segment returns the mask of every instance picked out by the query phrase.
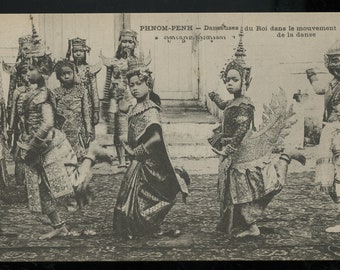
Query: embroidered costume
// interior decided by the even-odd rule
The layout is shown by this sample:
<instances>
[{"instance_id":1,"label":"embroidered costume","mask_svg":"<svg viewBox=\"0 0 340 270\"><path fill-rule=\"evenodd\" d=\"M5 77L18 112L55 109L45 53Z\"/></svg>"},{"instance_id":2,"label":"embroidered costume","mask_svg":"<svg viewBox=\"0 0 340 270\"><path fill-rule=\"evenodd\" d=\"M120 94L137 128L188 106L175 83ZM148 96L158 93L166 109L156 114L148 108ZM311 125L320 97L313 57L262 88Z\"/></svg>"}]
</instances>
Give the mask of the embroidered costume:
<instances>
[{"instance_id":1,"label":"embroidered costume","mask_svg":"<svg viewBox=\"0 0 340 270\"><path fill-rule=\"evenodd\" d=\"M127 85L126 73L137 65L138 60L134 52L135 48L137 45L137 33L131 30L121 30L119 41L120 43L116 53L115 58L111 59L101 56L106 67L106 79L104 89L103 111L104 119L106 119L108 130L108 134L114 134L114 142L118 155L120 166L125 166L125 155L121 140L127 140L128 126L128 117L127 112L135 103L134 99L131 95Z\"/></svg>"},{"instance_id":2,"label":"embroidered costume","mask_svg":"<svg viewBox=\"0 0 340 270\"><path fill-rule=\"evenodd\" d=\"M340 201L340 66L339 62L340 58L340 40L337 40L328 50L325 56L325 65L329 71L334 77L330 83L326 86L320 84L316 74L313 69L307 70L307 77L312 85L316 93L325 97L324 118L323 117L324 125L321 134L320 141L317 153L316 166L316 183L327 188L330 195L334 202L339 203Z\"/></svg>"},{"instance_id":3,"label":"embroidered costume","mask_svg":"<svg viewBox=\"0 0 340 270\"><path fill-rule=\"evenodd\" d=\"M66 87L61 80L61 86L53 90L56 106L57 119L60 119L60 121L57 120L57 124L60 130L64 132L79 160L86 155L85 142L92 141L94 136L92 133L91 119L89 114L88 97L86 90L79 85L72 82L72 84ZM55 69L58 74L57 76L60 80L62 66L69 67L74 71L74 64L66 60L64 61L60 61L56 64Z\"/></svg>"},{"instance_id":4,"label":"embroidered costume","mask_svg":"<svg viewBox=\"0 0 340 270\"><path fill-rule=\"evenodd\" d=\"M19 121L19 125L21 133L18 142L18 155L25 163L25 174L29 209L34 212L41 212L49 215L56 212L55 198L73 194L73 186L76 186L78 181L77 160L76 156L64 133L55 128L55 100L53 95L50 90L45 87L45 81L52 72L53 65L50 54L37 33L32 22L32 42L29 54L29 65L41 72L41 76L36 88L29 91L23 91L18 95L17 102L17 110Z\"/></svg>"},{"instance_id":5,"label":"embroidered costume","mask_svg":"<svg viewBox=\"0 0 340 270\"><path fill-rule=\"evenodd\" d=\"M99 117L100 103L99 99L97 83L97 79L96 75L101 69L101 63L94 65L89 65L86 61L86 53L90 52L91 48L86 45L86 40L79 38L75 38L70 40L69 41L69 46L68 51L66 57L69 61L71 59L71 55L73 55L73 61L77 68L78 78L80 82L82 88L86 89L86 91L89 109L89 113L91 121L91 131L95 136L95 125L97 125L99 121ZM84 52L84 59L80 60L75 59L74 54L75 50L80 50Z\"/></svg>"},{"instance_id":6,"label":"embroidered costume","mask_svg":"<svg viewBox=\"0 0 340 270\"><path fill-rule=\"evenodd\" d=\"M235 98L225 102L215 92L209 93L210 97L223 112L222 126L209 141L214 151L220 155L220 161L218 175L218 196L220 203L220 219L217 229L230 235L235 228L247 228L248 233L243 235L240 232L239 237L247 235L257 235L260 233L255 223L263 213L266 207L271 200L282 188L284 184L289 162L292 157L283 154L277 162L272 154L274 147L280 144L287 133L285 129L291 126L288 120L293 114L291 108L287 110L287 100L283 90L273 96L271 103L265 109L263 117L264 121L259 131L255 133L254 122L254 105L250 99L244 95L249 86L251 80L250 73L251 69L244 61L245 52L242 41L243 32L241 27L239 44L234 57L221 72L221 77L225 84L234 79L229 77L229 70L238 71L241 80L239 91L234 93ZM276 100L280 100L278 105Z\"/></svg>"},{"instance_id":7,"label":"embroidered costume","mask_svg":"<svg viewBox=\"0 0 340 270\"><path fill-rule=\"evenodd\" d=\"M189 182L182 177L177 175L172 165L168 155L163 137L160 116L160 107L148 98L143 101L141 99L132 109L129 113L129 119L128 142L129 148L133 150L133 154L130 153L132 159L122 182L115 207L114 218L114 230L119 234L123 236L138 236L153 233L158 231L161 223L174 204L177 193L182 192L184 200L188 193L187 185ZM154 135L159 133L160 139L155 143L150 143ZM130 78L135 76L136 73L140 74L140 70L131 71ZM145 78L140 80L144 85Z\"/></svg>"}]
</instances>

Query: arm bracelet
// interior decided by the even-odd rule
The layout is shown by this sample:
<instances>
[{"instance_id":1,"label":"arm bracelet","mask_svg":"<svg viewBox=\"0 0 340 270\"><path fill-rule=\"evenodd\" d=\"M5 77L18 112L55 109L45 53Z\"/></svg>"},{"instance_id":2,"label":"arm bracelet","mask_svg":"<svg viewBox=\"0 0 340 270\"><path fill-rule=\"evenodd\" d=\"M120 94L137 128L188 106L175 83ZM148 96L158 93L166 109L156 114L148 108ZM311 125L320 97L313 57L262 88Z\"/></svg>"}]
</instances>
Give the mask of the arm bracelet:
<instances>
[{"instance_id":1,"label":"arm bracelet","mask_svg":"<svg viewBox=\"0 0 340 270\"><path fill-rule=\"evenodd\" d=\"M237 148L235 148L229 144L227 144L225 149L225 153L228 154L232 154L237 151Z\"/></svg>"},{"instance_id":2,"label":"arm bracelet","mask_svg":"<svg viewBox=\"0 0 340 270\"><path fill-rule=\"evenodd\" d=\"M289 165L291 161L291 158L286 154L281 154L280 158L281 160L285 160Z\"/></svg>"},{"instance_id":3,"label":"arm bracelet","mask_svg":"<svg viewBox=\"0 0 340 270\"><path fill-rule=\"evenodd\" d=\"M141 144L139 145L135 148L133 149L134 155L135 156L137 160L139 160L146 156L146 155L150 154L145 147L144 144Z\"/></svg>"},{"instance_id":4,"label":"arm bracelet","mask_svg":"<svg viewBox=\"0 0 340 270\"><path fill-rule=\"evenodd\" d=\"M307 78L310 79L311 77L316 75L315 71L312 69L308 69L307 71L306 69Z\"/></svg>"}]
</instances>

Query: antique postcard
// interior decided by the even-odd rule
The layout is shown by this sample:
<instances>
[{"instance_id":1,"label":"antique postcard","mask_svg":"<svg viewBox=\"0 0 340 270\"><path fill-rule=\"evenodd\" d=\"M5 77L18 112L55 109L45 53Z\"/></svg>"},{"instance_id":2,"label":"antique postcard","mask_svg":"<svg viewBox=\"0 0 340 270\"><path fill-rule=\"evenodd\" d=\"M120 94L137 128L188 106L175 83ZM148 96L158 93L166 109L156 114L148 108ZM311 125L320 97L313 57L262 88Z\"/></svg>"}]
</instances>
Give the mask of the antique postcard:
<instances>
[{"instance_id":1,"label":"antique postcard","mask_svg":"<svg viewBox=\"0 0 340 270\"><path fill-rule=\"evenodd\" d=\"M338 13L106 13L102 14L0 14L0 56L2 63L0 80L0 261L91 261L304 260L337 260L340 256L340 24Z\"/></svg>"}]
</instances>

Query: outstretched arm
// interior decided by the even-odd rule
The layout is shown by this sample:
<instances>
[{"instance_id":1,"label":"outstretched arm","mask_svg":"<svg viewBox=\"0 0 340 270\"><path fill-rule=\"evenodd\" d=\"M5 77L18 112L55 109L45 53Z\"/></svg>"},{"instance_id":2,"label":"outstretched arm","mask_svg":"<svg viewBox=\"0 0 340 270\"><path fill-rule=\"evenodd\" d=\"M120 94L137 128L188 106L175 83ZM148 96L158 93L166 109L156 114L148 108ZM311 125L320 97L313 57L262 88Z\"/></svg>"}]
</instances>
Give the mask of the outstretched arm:
<instances>
[{"instance_id":1,"label":"outstretched arm","mask_svg":"<svg viewBox=\"0 0 340 270\"><path fill-rule=\"evenodd\" d=\"M211 92L208 94L211 100L216 104L219 109L224 110L226 107L226 103L227 105L226 101L223 101L220 97L220 95L214 92Z\"/></svg>"},{"instance_id":2,"label":"outstretched arm","mask_svg":"<svg viewBox=\"0 0 340 270\"><path fill-rule=\"evenodd\" d=\"M132 105L132 104L128 98L129 97L128 93L129 89L126 87L129 87L121 82L117 84L115 93L116 93L115 99L117 100L118 108L119 111L123 113L128 113Z\"/></svg>"},{"instance_id":3,"label":"outstretched arm","mask_svg":"<svg viewBox=\"0 0 340 270\"><path fill-rule=\"evenodd\" d=\"M319 95L323 95L326 93L327 89L327 85L318 80L318 78L313 68L306 70L307 77L313 88L315 93Z\"/></svg>"}]
</instances>

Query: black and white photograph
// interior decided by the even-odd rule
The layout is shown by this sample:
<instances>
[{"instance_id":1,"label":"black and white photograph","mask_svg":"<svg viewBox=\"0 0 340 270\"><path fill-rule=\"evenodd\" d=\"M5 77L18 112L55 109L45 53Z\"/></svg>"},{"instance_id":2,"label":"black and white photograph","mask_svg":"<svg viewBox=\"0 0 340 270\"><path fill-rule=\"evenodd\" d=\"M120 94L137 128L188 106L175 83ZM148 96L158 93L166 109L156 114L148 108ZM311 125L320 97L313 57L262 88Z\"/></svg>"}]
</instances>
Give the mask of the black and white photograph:
<instances>
[{"instance_id":1,"label":"black and white photograph","mask_svg":"<svg viewBox=\"0 0 340 270\"><path fill-rule=\"evenodd\" d=\"M242 13L40 13L0 14L0 262L69 261L215 261L340 260L340 28L339 13Z\"/></svg>"}]
</instances>

